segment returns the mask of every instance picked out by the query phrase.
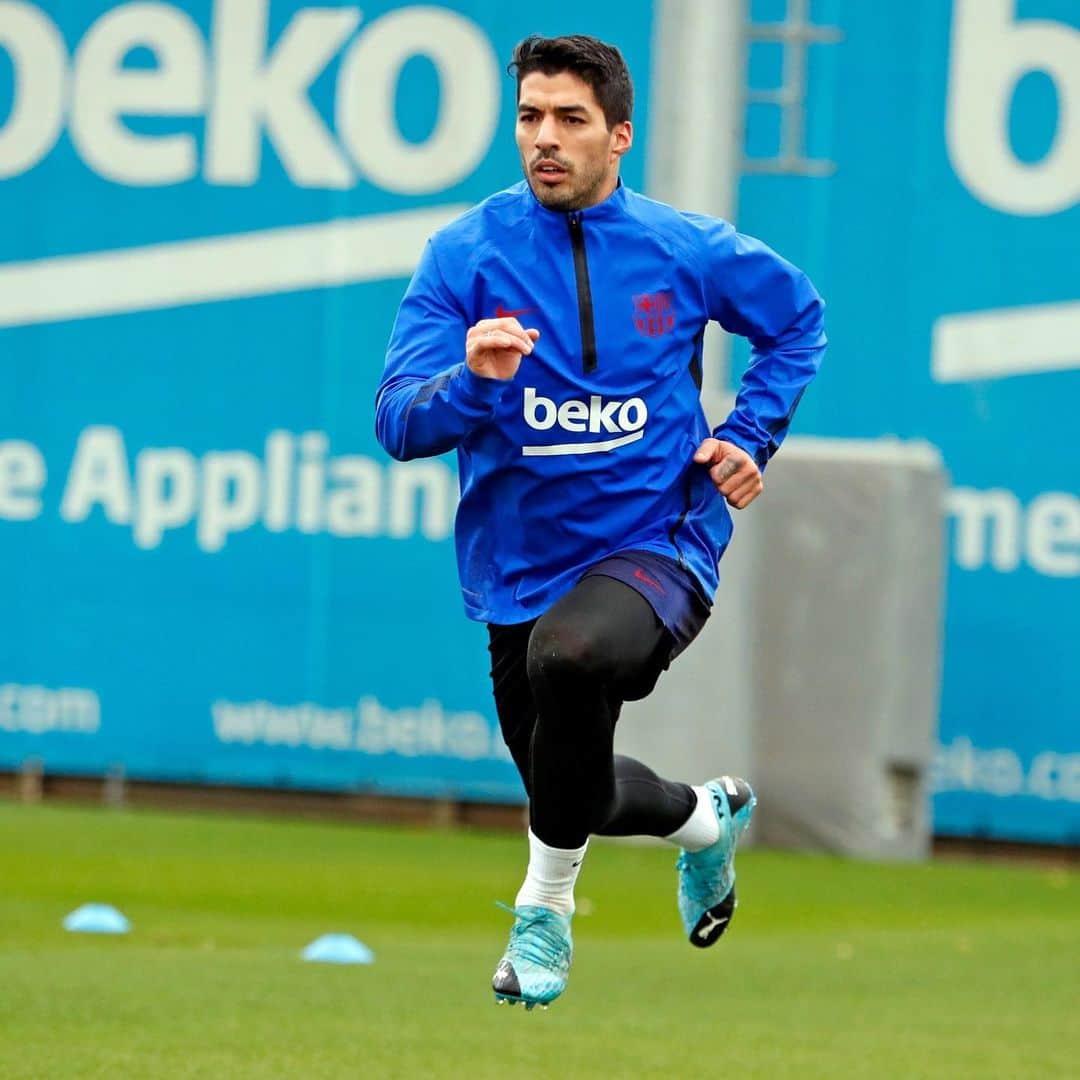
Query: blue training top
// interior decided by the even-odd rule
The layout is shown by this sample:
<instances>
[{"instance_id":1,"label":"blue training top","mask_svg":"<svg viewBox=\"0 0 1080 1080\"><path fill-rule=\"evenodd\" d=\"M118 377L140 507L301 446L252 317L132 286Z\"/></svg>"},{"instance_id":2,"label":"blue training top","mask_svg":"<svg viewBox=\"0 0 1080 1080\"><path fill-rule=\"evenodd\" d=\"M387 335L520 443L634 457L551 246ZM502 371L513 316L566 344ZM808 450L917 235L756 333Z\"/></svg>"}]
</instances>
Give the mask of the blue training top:
<instances>
[{"instance_id":1,"label":"blue training top","mask_svg":"<svg viewBox=\"0 0 1080 1080\"><path fill-rule=\"evenodd\" d=\"M390 454L401 461L457 449L461 491L455 531L459 571L468 616L505 625L537 617L566 592L598 561L624 550L652 551L678 560L712 597L718 582L718 561L733 531L727 505L693 455L710 431L700 403L702 339L709 319L750 340L753 354L730 417L712 433L744 448L763 469L785 435L795 407L824 354L823 303L805 275L765 246L718 219L681 212L620 186L604 202L580 211L558 212L542 207L524 181L487 199L435 234L428 243L397 314L376 403L376 436ZM512 380L484 379L463 363L466 330L478 321L508 315L541 333Z\"/></svg>"}]
</instances>

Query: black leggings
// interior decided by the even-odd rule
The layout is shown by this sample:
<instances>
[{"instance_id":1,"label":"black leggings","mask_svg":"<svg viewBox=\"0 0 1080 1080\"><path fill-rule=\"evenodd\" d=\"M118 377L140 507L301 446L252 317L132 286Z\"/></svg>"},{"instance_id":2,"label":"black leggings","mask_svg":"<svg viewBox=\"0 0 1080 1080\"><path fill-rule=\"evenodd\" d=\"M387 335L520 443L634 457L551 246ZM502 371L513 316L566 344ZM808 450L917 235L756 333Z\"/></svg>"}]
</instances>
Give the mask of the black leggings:
<instances>
[{"instance_id":1,"label":"black leggings","mask_svg":"<svg viewBox=\"0 0 1080 1080\"><path fill-rule=\"evenodd\" d=\"M682 825L695 807L695 796L689 785L663 780L642 763L614 752L614 733L622 702L646 697L668 664L673 640L648 603L636 590L613 578L589 575L536 621L512 625L489 625L494 695L502 732L529 795L531 829L544 843L557 848L578 848L590 834L667 836Z\"/></svg>"}]
</instances>

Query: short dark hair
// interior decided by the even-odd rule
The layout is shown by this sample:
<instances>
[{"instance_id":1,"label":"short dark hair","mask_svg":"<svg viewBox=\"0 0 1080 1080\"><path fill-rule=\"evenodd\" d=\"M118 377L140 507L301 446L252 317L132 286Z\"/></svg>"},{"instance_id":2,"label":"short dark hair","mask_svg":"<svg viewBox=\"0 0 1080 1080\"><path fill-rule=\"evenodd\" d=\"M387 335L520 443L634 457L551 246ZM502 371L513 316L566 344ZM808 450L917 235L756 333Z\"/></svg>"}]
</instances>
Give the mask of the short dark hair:
<instances>
[{"instance_id":1,"label":"short dark hair","mask_svg":"<svg viewBox=\"0 0 1080 1080\"><path fill-rule=\"evenodd\" d=\"M633 103L633 86L626 63L618 48L587 35L571 35L552 38L530 35L516 45L507 72L516 75L518 97L523 77L538 71L548 76L568 71L583 80L592 90L603 112L609 131L617 124L631 119Z\"/></svg>"}]
</instances>

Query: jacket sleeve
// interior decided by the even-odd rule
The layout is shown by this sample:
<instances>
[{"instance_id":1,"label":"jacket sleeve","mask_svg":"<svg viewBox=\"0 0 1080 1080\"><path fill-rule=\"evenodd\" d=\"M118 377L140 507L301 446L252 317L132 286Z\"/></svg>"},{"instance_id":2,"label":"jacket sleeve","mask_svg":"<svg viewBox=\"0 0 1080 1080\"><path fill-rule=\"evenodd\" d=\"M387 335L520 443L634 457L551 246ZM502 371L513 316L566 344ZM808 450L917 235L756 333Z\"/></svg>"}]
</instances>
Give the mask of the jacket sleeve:
<instances>
[{"instance_id":1,"label":"jacket sleeve","mask_svg":"<svg viewBox=\"0 0 1080 1080\"><path fill-rule=\"evenodd\" d=\"M388 454L399 460L438 455L456 447L469 432L492 417L509 382L475 375L459 358L464 356L468 320L463 307L443 280L433 246L429 241L399 308L387 350L384 371L376 396L376 436Z\"/></svg>"},{"instance_id":2,"label":"jacket sleeve","mask_svg":"<svg viewBox=\"0 0 1080 1080\"><path fill-rule=\"evenodd\" d=\"M713 220L706 231L706 293L709 315L728 331L749 339L752 359L741 381L733 411L714 432L714 437L735 443L752 455L760 468L764 468L783 440L805 388L817 372L825 351L824 302L803 273L758 240L737 233L729 223Z\"/></svg>"}]
</instances>

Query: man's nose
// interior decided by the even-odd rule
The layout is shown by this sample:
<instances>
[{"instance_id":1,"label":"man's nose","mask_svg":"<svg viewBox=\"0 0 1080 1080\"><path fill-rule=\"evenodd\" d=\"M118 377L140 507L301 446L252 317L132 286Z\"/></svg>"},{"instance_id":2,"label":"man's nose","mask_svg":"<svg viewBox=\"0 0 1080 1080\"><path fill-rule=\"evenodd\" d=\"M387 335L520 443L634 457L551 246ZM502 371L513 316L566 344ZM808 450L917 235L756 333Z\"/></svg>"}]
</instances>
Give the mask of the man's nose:
<instances>
[{"instance_id":1,"label":"man's nose","mask_svg":"<svg viewBox=\"0 0 1080 1080\"><path fill-rule=\"evenodd\" d=\"M557 127L553 117L546 117L540 124L535 135L535 144L538 149L545 150L556 148L559 144Z\"/></svg>"}]
</instances>

